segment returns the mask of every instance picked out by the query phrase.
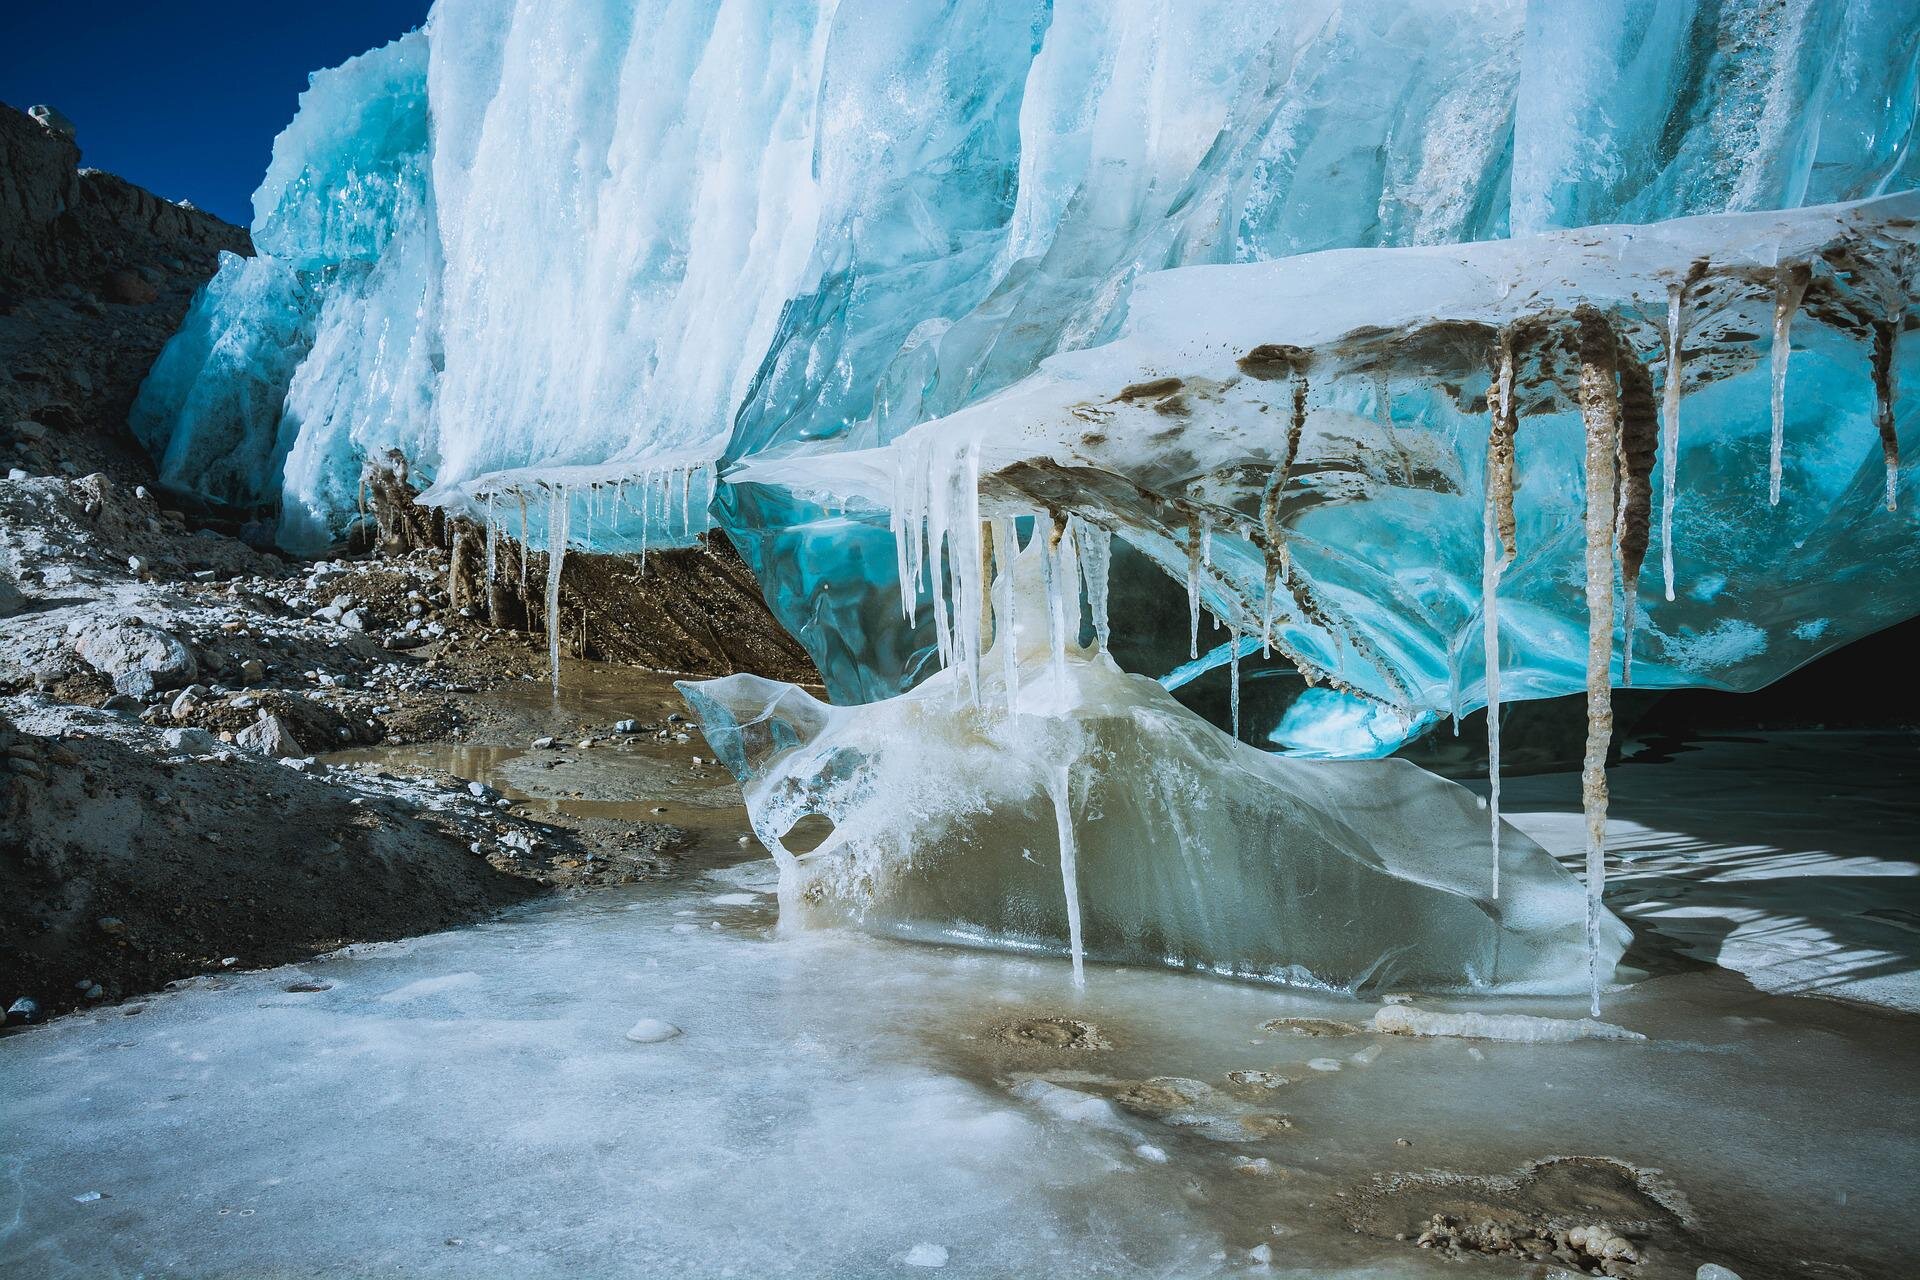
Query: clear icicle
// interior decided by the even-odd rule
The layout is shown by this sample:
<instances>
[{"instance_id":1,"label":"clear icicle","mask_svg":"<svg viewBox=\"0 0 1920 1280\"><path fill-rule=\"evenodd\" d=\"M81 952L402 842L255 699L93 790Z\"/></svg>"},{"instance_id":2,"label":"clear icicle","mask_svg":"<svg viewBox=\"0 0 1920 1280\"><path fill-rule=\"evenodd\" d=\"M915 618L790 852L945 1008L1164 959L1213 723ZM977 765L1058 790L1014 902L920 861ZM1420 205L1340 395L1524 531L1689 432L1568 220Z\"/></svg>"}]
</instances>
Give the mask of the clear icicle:
<instances>
[{"instance_id":1,"label":"clear icicle","mask_svg":"<svg viewBox=\"0 0 1920 1280\"><path fill-rule=\"evenodd\" d=\"M1077 644L1080 618L1079 599L1079 577L1072 525L1064 522L1061 526L1049 530L1052 539L1050 551L1047 544L1041 544L1050 561L1049 585L1051 661L1056 689L1064 701L1068 687L1067 670L1067 647Z\"/></svg>"},{"instance_id":2,"label":"clear icicle","mask_svg":"<svg viewBox=\"0 0 1920 1280\"><path fill-rule=\"evenodd\" d=\"M640 528L639 573L644 577L649 541L649 516L651 484L651 471L643 473L641 480L641 497L639 515Z\"/></svg>"},{"instance_id":3,"label":"clear icicle","mask_svg":"<svg viewBox=\"0 0 1920 1280\"><path fill-rule=\"evenodd\" d=\"M929 467L927 478L927 580L932 599L939 658L943 668L955 665L952 624L947 585L948 530L951 489L951 468L949 458L936 451L926 456ZM937 471L932 465L938 460Z\"/></svg>"},{"instance_id":4,"label":"clear icicle","mask_svg":"<svg viewBox=\"0 0 1920 1280\"><path fill-rule=\"evenodd\" d=\"M562 486L551 490L548 518L548 549L546 599L546 617L552 686L557 697L560 689L560 602L562 574L568 539L568 527L571 505L571 493Z\"/></svg>"},{"instance_id":5,"label":"clear icicle","mask_svg":"<svg viewBox=\"0 0 1920 1280\"><path fill-rule=\"evenodd\" d=\"M518 504L520 529L519 552L519 584L523 597L527 586L529 551L529 531L527 501L525 491L517 488L515 494Z\"/></svg>"},{"instance_id":6,"label":"clear icicle","mask_svg":"<svg viewBox=\"0 0 1920 1280\"><path fill-rule=\"evenodd\" d=\"M498 523L495 509L496 495L490 492L487 496L486 514L485 518L487 535L486 548L486 582L489 589L493 586L497 574L498 556Z\"/></svg>"},{"instance_id":7,"label":"clear icicle","mask_svg":"<svg viewBox=\"0 0 1920 1280\"><path fill-rule=\"evenodd\" d=\"M1612 729L1611 685L1616 507L1616 478L1620 414L1616 378L1617 341L1609 323L1597 313L1583 307L1580 322L1580 401L1586 436L1586 599L1588 608L1587 729L1582 775L1582 796L1586 830L1587 935L1591 1008L1598 1015L1601 983L1598 941L1605 875L1605 839L1608 802L1606 767Z\"/></svg>"},{"instance_id":8,"label":"clear icicle","mask_svg":"<svg viewBox=\"0 0 1920 1280\"><path fill-rule=\"evenodd\" d=\"M1112 538L1110 530L1075 518L1076 542L1089 608L1092 615L1097 647L1103 652L1109 648L1110 628L1108 607Z\"/></svg>"},{"instance_id":9,"label":"clear icicle","mask_svg":"<svg viewBox=\"0 0 1920 1280\"><path fill-rule=\"evenodd\" d=\"M1084 949L1077 869L1077 851L1071 811L1071 787L1069 765L1057 765L1049 768L1048 788L1055 812L1060 854L1061 876L1067 916L1073 982L1076 987L1085 987Z\"/></svg>"},{"instance_id":10,"label":"clear icicle","mask_svg":"<svg viewBox=\"0 0 1920 1280\"><path fill-rule=\"evenodd\" d=\"M1201 559L1203 567L1210 569L1212 565L1211 553L1212 549L1213 528L1211 517L1203 513L1201 531Z\"/></svg>"},{"instance_id":11,"label":"clear icicle","mask_svg":"<svg viewBox=\"0 0 1920 1280\"><path fill-rule=\"evenodd\" d=\"M1190 660L1199 658L1198 644L1200 609L1200 576L1202 561L1202 541L1200 517L1196 514L1190 519L1188 533L1188 568L1187 589L1190 617Z\"/></svg>"},{"instance_id":12,"label":"clear icicle","mask_svg":"<svg viewBox=\"0 0 1920 1280\"><path fill-rule=\"evenodd\" d=\"M996 574L994 584L995 642L1001 654L1005 689L1010 712L1017 707L1019 695L1018 649L1014 607L1014 559L1018 552L1017 532L1011 517L997 517L991 524Z\"/></svg>"},{"instance_id":13,"label":"clear icicle","mask_svg":"<svg viewBox=\"0 0 1920 1280\"><path fill-rule=\"evenodd\" d=\"M1809 270L1803 263L1783 270L1776 281L1770 358L1771 368L1771 435L1769 461L1769 505L1779 505L1782 480L1786 389L1790 351L1790 327L1809 282Z\"/></svg>"},{"instance_id":14,"label":"clear icicle","mask_svg":"<svg viewBox=\"0 0 1920 1280\"><path fill-rule=\"evenodd\" d=\"M1231 734L1237 742L1240 737L1241 698L1240 663L1241 656L1240 635L1237 625L1229 624L1230 700Z\"/></svg>"},{"instance_id":15,"label":"clear icicle","mask_svg":"<svg viewBox=\"0 0 1920 1280\"><path fill-rule=\"evenodd\" d=\"M1064 677L1064 609L1060 599L1061 588L1056 575L1056 556L1053 549L1055 530L1050 514L1043 512L1035 516L1034 545L1040 559L1045 602L1049 653L1059 652L1062 656L1059 664L1052 664L1057 695L1064 701L1066 693Z\"/></svg>"},{"instance_id":16,"label":"clear icicle","mask_svg":"<svg viewBox=\"0 0 1920 1280\"><path fill-rule=\"evenodd\" d=\"M1501 812L1501 699L1498 594L1505 563L1498 527L1497 477L1490 448L1488 486L1483 523L1483 566L1482 589L1483 655L1485 678L1486 726L1489 766L1492 898L1498 900L1500 890Z\"/></svg>"},{"instance_id":17,"label":"clear icicle","mask_svg":"<svg viewBox=\"0 0 1920 1280\"><path fill-rule=\"evenodd\" d=\"M1675 600L1672 528L1677 476L1680 411L1683 380L1683 350L1685 335L1684 286L1678 283L1669 286L1667 331L1668 343L1662 409L1662 455L1663 465L1661 513L1662 563L1665 597L1669 602Z\"/></svg>"},{"instance_id":18,"label":"clear icicle","mask_svg":"<svg viewBox=\"0 0 1920 1280\"><path fill-rule=\"evenodd\" d=\"M1899 461L1899 447L1894 409L1894 384L1893 377L1895 348L1900 328L1900 321L1876 321L1873 326L1873 347L1871 363L1876 402L1875 421L1882 445L1885 467L1885 506L1890 513L1898 510L1897 488Z\"/></svg>"}]
</instances>

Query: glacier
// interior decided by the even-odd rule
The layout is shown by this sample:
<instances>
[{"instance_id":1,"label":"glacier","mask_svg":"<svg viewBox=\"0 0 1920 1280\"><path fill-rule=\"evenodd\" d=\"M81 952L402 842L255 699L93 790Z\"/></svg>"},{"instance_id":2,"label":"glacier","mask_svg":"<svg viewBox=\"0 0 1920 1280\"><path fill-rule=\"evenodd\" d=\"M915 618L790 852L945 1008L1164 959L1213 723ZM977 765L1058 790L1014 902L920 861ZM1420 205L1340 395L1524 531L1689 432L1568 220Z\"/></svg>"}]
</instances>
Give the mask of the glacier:
<instances>
[{"instance_id":1,"label":"glacier","mask_svg":"<svg viewBox=\"0 0 1920 1280\"><path fill-rule=\"evenodd\" d=\"M226 260L143 385L131 419L171 490L276 518L282 546L313 553L350 533L366 471L400 458L429 501L546 552L551 593L569 547L620 552L730 538L841 706L978 692L992 625L993 545L1068 536L1079 545L1086 625L1061 663L1124 703L1150 695L1101 666L1115 657L1170 686L1222 665L1232 680L1224 736L1297 755L1371 758L1486 705L1496 787L1473 863L1497 891L1499 705L1585 691L1589 826L1601 819L1612 687L1751 689L1920 608L1914 529L1915 241L1920 35L1909 0L1309 0L1285 6L1086 0L640 0L626 5L438 0L423 29L314 77L254 199L255 258ZM1243 661L1315 686L1243 723ZM1603 961L1597 836L1587 868L1589 954ZM1048 611L1076 613L1063 572Z\"/></svg>"}]
</instances>

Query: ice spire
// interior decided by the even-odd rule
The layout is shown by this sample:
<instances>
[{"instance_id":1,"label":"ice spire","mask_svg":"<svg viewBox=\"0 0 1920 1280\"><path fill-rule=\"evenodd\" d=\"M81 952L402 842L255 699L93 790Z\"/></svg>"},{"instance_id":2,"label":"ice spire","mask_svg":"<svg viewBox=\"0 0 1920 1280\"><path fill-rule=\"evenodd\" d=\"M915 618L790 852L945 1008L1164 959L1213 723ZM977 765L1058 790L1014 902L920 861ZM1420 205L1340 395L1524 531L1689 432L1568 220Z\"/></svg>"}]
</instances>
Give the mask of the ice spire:
<instances>
[{"instance_id":1,"label":"ice spire","mask_svg":"<svg viewBox=\"0 0 1920 1280\"><path fill-rule=\"evenodd\" d=\"M562 485L549 490L547 579L546 588L546 617L552 686L556 697L560 690L560 601L562 574L568 539L568 526L571 504L571 493Z\"/></svg>"},{"instance_id":2,"label":"ice spire","mask_svg":"<svg viewBox=\"0 0 1920 1280\"><path fill-rule=\"evenodd\" d=\"M1610 323L1598 311L1583 306L1579 312L1580 404L1586 435L1586 595L1588 620L1587 691L1587 730L1582 775L1582 794L1586 831L1587 933L1591 1008L1598 1015L1600 986L1599 935L1605 874L1605 836L1608 799L1606 768L1612 728L1611 685L1613 610L1614 541L1616 528L1616 453L1619 447L1620 411L1616 380L1618 341Z\"/></svg>"},{"instance_id":3,"label":"ice spire","mask_svg":"<svg viewBox=\"0 0 1920 1280\"><path fill-rule=\"evenodd\" d=\"M1893 403L1894 399L1893 374L1895 347L1901 321L1895 320L1874 321L1873 329L1872 373L1876 399L1875 420L1881 441L1885 463L1885 502L1888 512L1897 511L1897 475L1899 464L1899 449Z\"/></svg>"},{"instance_id":4,"label":"ice spire","mask_svg":"<svg viewBox=\"0 0 1920 1280\"><path fill-rule=\"evenodd\" d=\"M1790 351L1790 327L1810 281L1810 268L1803 262L1782 269L1776 279L1772 332L1771 363L1771 436L1769 462L1769 505L1779 505L1782 477L1786 386Z\"/></svg>"}]
</instances>

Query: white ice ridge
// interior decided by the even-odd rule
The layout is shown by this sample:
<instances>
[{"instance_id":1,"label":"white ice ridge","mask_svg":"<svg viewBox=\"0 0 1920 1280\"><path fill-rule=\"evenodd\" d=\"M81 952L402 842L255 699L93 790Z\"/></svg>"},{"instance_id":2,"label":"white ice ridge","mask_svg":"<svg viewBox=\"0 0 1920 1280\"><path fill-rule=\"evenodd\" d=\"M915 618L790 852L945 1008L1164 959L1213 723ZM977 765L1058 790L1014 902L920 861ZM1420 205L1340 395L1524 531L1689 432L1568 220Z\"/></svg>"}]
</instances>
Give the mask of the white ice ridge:
<instances>
[{"instance_id":1,"label":"white ice ridge","mask_svg":"<svg viewBox=\"0 0 1920 1280\"><path fill-rule=\"evenodd\" d=\"M841 923L900 938L1035 951L1084 961L1163 965L1263 981L1351 990L1391 985L1429 990L1570 993L1587 987L1582 888L1541 848L1512 828L1501 833L1502 896L1488 894L1485 869L1492 852L1483 809L1469 792L1402 761L1301 761L1239 743L1182 707L1157 682L1123 672L1093 643L1073 566L1075 529L1053 538L1040 523L1007 573L1008 538L994 536L994 576L974 575L962 594L986 602L968 618L977 638L949 637L966 657L900 697L854 707L831 707L796 687L746 675L680 684L717 754L741 779L756 833L779 863L782 928ZM794 852L784 840L797 822L815 814L831 820L832 833L811 852ZM1600 962L1610 973L1628 934L1610 914L1600 930Z\"/></svg>"},{"instance_id":2,"label":"white ice ridge","mask_svg":"<svg viewBox=\"0 0 1920 1280\"><path fill-rule=\"evenodd\" d=\"M1869 558L1911 540L1911 529L1878 510L1883 457L1899 459L1892 375L1915 347L1880 336L1916 322L1920 194L1906 193L1843 205L1594 228L1458 246L1332 251L1270 262L1185 268L1142 276L1115 342L1050 358L1035 375L982 402L914 429L886 448L798 458L746 460L727 480L777 485L831 505L889 509L914 586L933 583L958 503L986 518L1040 509L1073 514L1134 544L1191 587L1198 604L1244 634L1268 636L1307 672L1411 712L1472 709L1482 691L1448 656L1481 586L1484 511L1475 449L1503 331L1515 342L1519 555L1499 578L1518 697L1576 692L1586 681L1563 640L1584 621L1559 581L1577 555L1557 532L1579 520L1581 456L1573 312L1595 308L1618 335L1623 365L1660 366L1668 359L1672 288L1684 285L1685 365L1666 398L1672 440L1681 391L1714 405L1685 440L1691 501L1716 524L1752 524L1756 550L1780 542L1777 594L1745 601L1743 619L1771 635L1805 620L1822 556L1797 550L1808 528ZM1775 385L1763 376L1782 278L1797 285L1794 368L1827 422L1803 452L1788 442L1804 523L1761 525L1746 476L1734 487L1739 435L1769 420L1744 408ZM1633 674L1638 685L1740 687L1778 673L1778 661L1705 663L1686 639L1725 620L1708 593L1657 604ZM1674 531L1682 574L1724 571L1687 546L1684 526ZM1381 377L1397 388L1391 425L1373 419Z\"/></svg>"}]
</instances>

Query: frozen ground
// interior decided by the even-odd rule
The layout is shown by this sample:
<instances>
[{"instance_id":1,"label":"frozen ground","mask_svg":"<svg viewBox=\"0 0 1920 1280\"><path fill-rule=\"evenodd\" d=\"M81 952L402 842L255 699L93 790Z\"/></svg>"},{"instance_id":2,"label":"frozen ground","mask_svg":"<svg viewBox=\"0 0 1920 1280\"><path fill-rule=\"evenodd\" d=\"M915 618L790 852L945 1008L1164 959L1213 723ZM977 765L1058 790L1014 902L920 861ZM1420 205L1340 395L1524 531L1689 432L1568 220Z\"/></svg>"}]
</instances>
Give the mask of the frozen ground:
<instances>
[{"instance_id":1,"label":"frozen ground","mask_svg":"<svg viewBox=\"0 0 1920 1280\"><path fill-rule=\"evenodd\" d=\"M1632 1275L1663 1278L1720 1260L1744 1277L1908 1275L1920 1182L1920 1121L1910 1103L1920 1047L1909 1013L1774 991L1820 991L1907 1004L1920 941L1914 931L1913 739L1830 734L1706 745L1615 771L1620 905L1644 936L1627 958L1652 974L1609 997L1604 1016L1649 1038L1536 1045L1266 1029L1279 1016L1365 1024L1378 1006L1161 972L1094 966L1077 994L1062 962L898 944L845 933L775 934L769 863L719 868L673 887L640 886L544 903L478 927L351 951L295 968L227 975L135 1004L93 1011L0 1040L0 1273L9 1276L911 1276L942 1262L947 1275L1395 1277L1546 1274L1507 1259L1449 1263L1379 1231L1360 1209L1375 1178L1431 1170L1502 1174L1544 1155L1600 1155L1661 1172L1684 1228ZM1550 846L1571 845L1577 817L1566 777L1511 781L1520 823ZM1111 1048L1053 1047L1005 1028L1047 1016L1091 1022ZM1577 1017L1582 1000L1525 999L1431 1006ZM652 1044L626 1038L644 1018L675 1023L685 1034Z\"/></svg>"}]
</instances>

